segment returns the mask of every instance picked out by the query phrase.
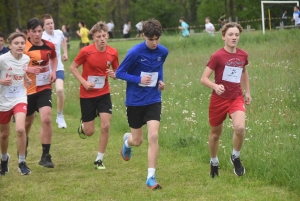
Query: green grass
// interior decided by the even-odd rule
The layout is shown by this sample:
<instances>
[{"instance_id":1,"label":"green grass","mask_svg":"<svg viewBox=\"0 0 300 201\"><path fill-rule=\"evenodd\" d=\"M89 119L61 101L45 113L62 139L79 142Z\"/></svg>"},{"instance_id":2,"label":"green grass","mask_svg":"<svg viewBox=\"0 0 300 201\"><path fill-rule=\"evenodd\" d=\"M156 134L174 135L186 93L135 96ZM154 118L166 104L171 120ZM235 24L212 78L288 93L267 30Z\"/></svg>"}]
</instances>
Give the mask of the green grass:
<instances>
[{"instance_id":1,"label":"green grass","mask_svg":"<svg viewBox=\"0 0 300 201\"><path fill-rule=\"evenodd\" d=\"M200 84L199 79L211 54L224 45L220 36L212 37L205 35L194 36L180 41L178 36L163 36L161 43L169 48L169 55L165 65L165 79L166 87L163 93L163 112L160 133L160 152L157 170L158 181L163 185L163 189L155 192L148 190L145 186L147 170L147 142L145 133L145 140L142 146L133 150L133 156L130 162L123 161L119 154L123 134L129 130L127 123L124 104L125 92L125 84L122 80L111 81L111 91L114 108L111 124L111 135L104 161L108 170L100 171L94 170L92 164L96 156L99 136L99 127L91 138L83 140L78 137L77 131L80 115L78 82L69 72L70 63L78 52L78 41L72 41L69 61L65 63L66 73L66 104L64 113L69 127L63 130L56 128L54 112L53 117L53 140L51 151L56 168L48 170L37 165L41 152L39 136L39 119L37 118L30 134L29 154L26 160L33 173L28 176L20 176L17 170L15 132L11 133L9 152L11 156L9 175L0 178L0 200L141 200L300 200L300 168L299 123L300 77L298 46L299 30L267 32L265 36L258 32L242 34L239 46L249 52L249 64L250 83L253 102L247 109L247 118L246 139L242 150L241 157L246 168L246 175L237 178L233 173L229 158L232 148L232 129L230 120L226 120L219 152L221 176L212 180L208 175L209 169L208 135L209 131L208 118L208 104L211 91ZM108 44L118 49L120 63L129 48L140 41L129 41L127 42L112 42ZM57 110L55 104L53 111Z\"/></svg>"}]
</instances>

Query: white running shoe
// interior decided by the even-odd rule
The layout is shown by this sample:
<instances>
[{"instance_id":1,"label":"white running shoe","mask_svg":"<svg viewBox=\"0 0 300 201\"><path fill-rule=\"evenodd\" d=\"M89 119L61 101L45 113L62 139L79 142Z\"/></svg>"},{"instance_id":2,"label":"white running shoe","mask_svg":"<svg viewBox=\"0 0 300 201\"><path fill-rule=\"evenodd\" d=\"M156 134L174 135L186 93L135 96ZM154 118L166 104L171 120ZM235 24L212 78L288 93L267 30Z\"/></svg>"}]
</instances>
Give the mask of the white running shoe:
<instances>
[{"instance_id":1,"label":"white running shoe","mask_svg":"<svg viewBox=\"0 0 300 201\"><path fill-rule=\"evenodd\" d=\"M56 123L58 124L58 128L67 128L66 121L65 123L64 116L62 115L58 115L56 119Z\"/></svg>"}]
</instances>

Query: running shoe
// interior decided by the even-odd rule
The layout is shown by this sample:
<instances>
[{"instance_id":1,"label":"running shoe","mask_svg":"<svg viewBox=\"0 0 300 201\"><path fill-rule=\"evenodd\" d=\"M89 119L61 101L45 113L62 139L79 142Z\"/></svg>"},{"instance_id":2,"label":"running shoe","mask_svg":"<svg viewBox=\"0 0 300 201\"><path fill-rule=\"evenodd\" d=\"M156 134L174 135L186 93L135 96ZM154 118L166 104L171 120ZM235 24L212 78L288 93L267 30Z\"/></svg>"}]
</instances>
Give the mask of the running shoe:
<instances>
[{"instance_id":1,"label":"running shoe","mask_svg":"<svg viewBox=\"0 0 300 201\"><path fill-rule=\"evenodd\" d=\"M10 157L7 153L8 157L6 161L3 161L1 158L1 169L0 174L1 176L5 176L9 171L8 162L9 164Z\"/></svg>"},{"instance_id":2,"label":"running shoe","mask_svg":"<svg viewBox=\"0 0 300 201\"><path fill-rule=\"evenodd\" d=\"M95 168L99 170L101 170L106 169L106 168L103 163L102 160L98 159L100 160L94 161Z\"/></svg>"},{"instance_id":3,"label":"running shoe","mask_svg":"<svg viewBox=\"0 0 300 201\"><path fill-rule=\"evenodd\" d=\"M215 176L219 176L219 171L218 173L219 168L218 164L217 166L213 166L212 161L210 164L210 175L213 179Z\"/></svg>"},{"instance_id":4,"label":"running shoe","mask_svg":"<svg viewBox=\"0 0 300 201\"><path fill-rule=\"evenodd\" d=\"M27 175L31 173L30 169L28 168L26 162L22 161L24 162L19 163L18 171L22 174L20 175Z\"/></svg>"},{"instance_id":5,"label":"running shoe","mask_svg":"<svg viewBox=\"0 0 300 201\"><path fill-rule=\"evenodd\" d=\"M162 189L162 186L161 185L157 183L155 176L153 176L151 177L146 180L146 184L148 188L154 190L158 189Z\"/></svg>"},{"instance_id":6,"label":"running shoe","mask_svg":"<svg viewBox=\"0 0 300 201\"><path fill-rule=\"evenodd\" d=\"M125 161L129 161L131 157L132 148L128 148L125 146L125 142L129 137L131 134L132 133L125 133L123 139L123 145L120 151L120 153L122 157Z\"/></svg>"},{"instance_id":7,"label":"running shoe","mask_svg":"<svg viewBox=\"0 0 300 201\"><path fill-rule=\"evenodd\" d=\"M86 139L87 137L87 135L83 132L82 125L82 119L80 122L80 126L78 128L78 133L80 138L82 139Z\"/></svg>"},{"instance_id":8,"label":"running shoe","mask_svg":"<svg viewBox=\"0 0 300 201\"><path fill-rule=\"evenodd\" d=\"M230 159L231 162L234 167L234 174L238 176L241 176L245 174L245 172L246 172L244 167L243 166L239 157L235 158L233 154Z\"/></svg>"},{"instance_id":9,"label":"running shoe","mask_svg":"<svg viewBox=\"0 0 300 201\"><path fill-rule=\"evenodd\" d=\"M57 115L56 122L58 124L58 128L67 128L67 126L63 115Z\"/></svg>"},{"instance_id":10,"label":"running shoe","mask_svg":"<svg viewBox=\"0 0 300 201\"><path fill-rule=\"evenodd\" d=\"M54 164L52 163L51 156L50 154L44 154L46 155L42 156L40 162L39 160L39 165L43 166L44 167L50 168L54 168Z\"/></svg>"}]
</instances>

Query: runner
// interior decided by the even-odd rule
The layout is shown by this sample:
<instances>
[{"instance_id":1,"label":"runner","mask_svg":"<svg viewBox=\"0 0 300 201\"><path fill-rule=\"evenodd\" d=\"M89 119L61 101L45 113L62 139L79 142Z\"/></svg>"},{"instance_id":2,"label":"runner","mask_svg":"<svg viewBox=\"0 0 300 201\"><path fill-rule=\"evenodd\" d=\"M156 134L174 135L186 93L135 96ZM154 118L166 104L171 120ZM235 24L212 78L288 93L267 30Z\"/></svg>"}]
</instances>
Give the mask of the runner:
<instances>
[{"instance_id":1,"label":"runner","mask_svg":"<svg viewBox=\"0 0 300 201\"><path fill-rule=\"evenodd\" d=\"M237 176L241 176L245 174L245 169L240 160L240 151L244 140L245 122L245 108L244 104L250 104L251 102L248 73L246 67L248 63L248 54L244 51L238 48L237 45L239 41L239 37L242 31L242 27L239 24L231 22L224 25L221 31L222 33L222 38L225 43L225 47L215 52L211 57L207 64L207 66L201 78L201 83L213 90L211 97L209 109L209 119L210 127L209 146L211 159L210 163L211 169L210 174L212 178L219 175L218 168L219 163L217 155L218 151L220 137L222 133L223 122L228 114L232 120L234 129L233 140L233 151L230 160L234 167L234 172ZM210 81L210 76L214 73L215 77L215 82ZM245 92L245 102L244 99L241 84L243 85Z\"/></svg>"},{"instance_id":2,"label":"runner","mask_svg":"<svg viewBox=\"0 0 300 201\"><path fill-rule=\"evenodd\" d=\"M205 24L206 22L205 27L205 31L211 35L212 36L214 36L215 29L214 25L210 22L210 17L206 17L205 20Z\"/></svg>"},{"instance_id":3,"label":"runner","mask_svg":"<svg viewBox=\"0 0 300 201\"><path fill-rule=\"evenodd\" d=\"M137 33L136 38L143 37L143 33L142 35L143 32L142 29L143 25L143 21L141 18L140 21L135 25L137 29Z\"/></svg>"},{"instance_id":4,"label":"runner","mask_svg":"<svg viewBox=\"0 0 300 201\"><path fill-rule=\"evenodd\" d=\"M35 18L31 18L27 23L27 34L28 38L26 42L26 45L24 53L30 57L30 61L29 66L27 71L29 78L33 80L33 85L27 86L27 90L28 106L27 115L25 124L27 137L28 137L30 129L34 121L35 116L35 112L38 111L40 115L41 123L40 137L43 151L39 165L50 168L54 168L54 164L53 164L51 159L50 150L52 134L52 128L51 115L52 109L51 84L55 81L56 77L57 57L56 58L55 46L50 42L46 41L42 39L43 29L43 22L39 19ZM50 72L50 65L52 69L52 72ZM27 140L27 146L28 144L28 138Z\"/></svg>"},{"instance_id":5,"label":"runner","mask_svg":"<svg viewBox=\"0 0 300 201\"><path fill-rule=\"evenodd\" d=\"M76 31L77 35L81 38L81 41L79 46L81 47L79 48L82 48L89 45L89 39L88 37L89 31L86 27L85 23L81 21L81 22L78 23L78 27L81 29Z\"/></svg>"},{"instance_id":6,"label":"runner","mask_svg":"<svg viewBox=\"0 0 300 201\"><path fill-rule=\"evenodd\" d=\"M184 17L181 17L179 20L179 22L182 24L177 28L181 30L183 38L184 37L190 36L189 35L189 30L188 29L189 25L184 21Z\"/></svg>"},{"instance_id":7,"label":"runner","mask_svg":"<svg viewBox=\"0 0 300 201\"><path fill-rule=\"evenodd\" d=\"M7 53L9 50L8 48L4 46L5 41L4 34L0 32L0 55Z\"/></svg>"},{"instance_id":8,"label":"runner","mask_svg":"<svg viewBox=\"0 0 300 201\"><path fill-rule=\"evenodd\" d=\"M25 48L26 38L24 34L20 33L12 33L8 39L10 51L0 56L0 114L1 152L2 154L0 175L4 175L8 173L8 164L10 157L7 152L10 132L10 118L14 115L17 120L15 126L17 133L17 146L19 151L18 160L18 169L21 175L26 175L31 173L29 168L27 167L25 159L26 141L25 123L27 108L27 102L26 89L24 85L24 79L29 86L32 80L27 77L26 70L30 59L27 55L23 54Z\"/></svg>"},{"instance_id":9,"label":"runner","mask_svg":"<svg viewBox=\"0 0 300 201\"><path fill-rule=\"evenodd\" d=\"M115 79L115 70L119 67L118 58L118 54L117 50L107 45L107 41L109 36L107 25L103 22L99 22L93 26L90 32L95 43L83 48L76 57L71 65L70 70L79 81L81 83L80 88L80 97L81 115L82 113L81 122L78 131L79 136L83 139L94 134L94 119L98 116L100 117L101 125L98 152L94 165L96 169L106 169L103 163L103 159L109 137L110 122L112 111L112 105L108 80L108 77ZM78 69L82 64L82 73L81 75Z\"/></svg>"},{"instance_id":10,"label":"runner","mask_svg":"<svg viewBox=\"0 0 300 201\"><path fill-rule=\"evenodd\" d=\"M56 31L54 28L54 22L52 16L48 14L44 14L41 18L44 24L44 29L45 31L43 32L42 39L51 42L55 45L55 49L58 61L56 73L56 81L55 81L57 97L57 112L56 123L58 124L58 128L67 128L67 125L64 118L63 113L63 109L65 97L64 92L64 66L61 60L66 61L68 58L67 45L67 41L62 31L57 29ZM62 48L64 53L61 58L61 46Z\"/></svg>"},{"instance_id":11,"label":"runner","mask_svg":"<svg viewBox=\"0 0 300 201\"><path fill-rule=\"evenodd\" d=\"M131 128L131 133L124 133L123 146L121 149L121 156L125 161L129 161L131 157L132 146L141 146L143 139L142 126L147 123L148 133L148 140L149 144L148 153L148 174L146 182L147 187L151 189L158 189L162 188L160 184L157 183L155 173L159 147L158 142L158 132L160 124L161 110L161 92L164 88L163 75L163 66L169 51L163 46L159 44L161 33L162 35L162 27L159 21L153 19L143 23L143 30L145 41L133 47L127 54L124 60L118 69L116 74L117 78L127 81L126 96L125 104L127 108L127 115L129 127Z\"/></svg>"}]
</instances>

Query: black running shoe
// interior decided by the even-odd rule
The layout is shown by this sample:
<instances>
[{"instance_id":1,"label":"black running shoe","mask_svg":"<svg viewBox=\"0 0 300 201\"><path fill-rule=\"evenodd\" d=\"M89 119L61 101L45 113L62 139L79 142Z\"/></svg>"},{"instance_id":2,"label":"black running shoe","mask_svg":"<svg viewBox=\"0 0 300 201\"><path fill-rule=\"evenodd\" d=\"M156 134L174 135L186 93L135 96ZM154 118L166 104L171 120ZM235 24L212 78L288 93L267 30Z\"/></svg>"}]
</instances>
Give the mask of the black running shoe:
<instances>
[{"instance_id":1,"label":"black running shoe","mask_svg":"<svg viewBox=\"0 0 300 201\"><path fill-rule=\"evenodd\" d=\"M213 166L211 161L210 166L210 175L213 179L215 176L219 176L219 171L218 173L219 167L220 166Z\"/></svg>"},{"instance_id":2,"label":"black running shoe","mask_svg":"<svg viewBox=\"0 0 300 201\"><path fill-rule=\"evenodd\" d=\"M54 164L52 163L51 156L50 154L44 154L46 155L42 156L40 161L39 164L40 165L44 167L50 168L54 168Z\"/></svg>"},{"instance_id":3,"label":"black running shoe","mask_svg":"<svg viewBox=\"0 0 300 201\"><path fill-rule=\"evenodd\" d=\"M234 174L238 176L241 176L245 174L245 172L246 172L244 167L243 166L239 157L236 158L232 155L230 159L231 162L234 167ZM236 159L233 159L234 158Z\"/></svg>"},{"instance_id":4,"label":"black running shoe","mask_svg":"<svg viewBox=\"0 0 300 201\"><path fill-rule=\"evenodd\" d=\"M102 160L98 159L100 160L94 161L94 165L96 169L101 170L106 169L106 168L103 163Z\"/></svg>"},{"instance_id":5,"label":"black running shoe","mask_svg":"<svg viewBox=\"0 0 300 201\"><path fill-rule=\"evenodd\" d=\"M24 162L19 163L18 171L22 174L20 175L27 175L31 173L30 169L27 167L26 162L22 161Z\"/></svg>"},{"instance_id":6,"label":"black running shoe","mask_svg":"<svg viewBox=\"0 0 300 201\"><path fill-rule=\"evenodd\" d=\"M9 154L8 157L6 161L3 161L1 158L1 169L0 174L1 176L5 176L9 171L8 163L9 163L10 158Z\"/></svg>"}]
</instances>

